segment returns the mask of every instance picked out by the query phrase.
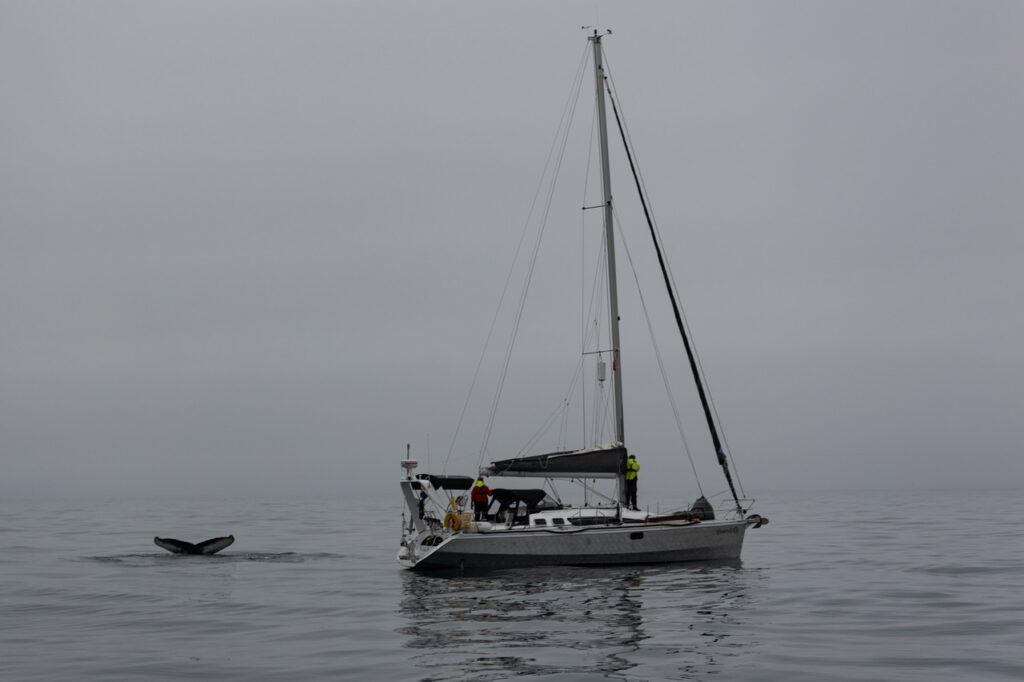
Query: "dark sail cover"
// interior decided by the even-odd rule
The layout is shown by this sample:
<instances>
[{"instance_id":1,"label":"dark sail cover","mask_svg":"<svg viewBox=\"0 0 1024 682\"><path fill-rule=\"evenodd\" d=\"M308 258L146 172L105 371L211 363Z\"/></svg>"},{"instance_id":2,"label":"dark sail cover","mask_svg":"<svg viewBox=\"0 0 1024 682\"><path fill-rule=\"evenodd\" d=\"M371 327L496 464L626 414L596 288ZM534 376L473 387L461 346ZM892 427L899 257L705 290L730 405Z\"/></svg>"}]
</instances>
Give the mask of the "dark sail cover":
<instances>
[{"instance_id":1,"label":"dark sail cover","mask_svg":"<svg viewBox=\"0 0 1024 682\"><path fill-rule=\"evenodd\" d=\"M612 478L618 476L623 470L623 464L627 457L626 447L621 446L552 453L496 461L492 462L488 472L491 476L564 477L587 478Z\"/></svg>"}]
</instances>

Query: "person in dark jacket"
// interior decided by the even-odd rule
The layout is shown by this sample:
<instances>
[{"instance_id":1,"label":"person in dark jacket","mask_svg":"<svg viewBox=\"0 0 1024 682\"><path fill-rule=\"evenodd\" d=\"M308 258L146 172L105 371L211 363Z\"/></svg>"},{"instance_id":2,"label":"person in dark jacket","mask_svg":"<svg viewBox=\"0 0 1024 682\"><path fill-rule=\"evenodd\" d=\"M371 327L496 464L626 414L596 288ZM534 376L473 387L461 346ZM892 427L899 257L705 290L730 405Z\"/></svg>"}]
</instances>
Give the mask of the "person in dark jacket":
<instances>
[{"instance_id":1,"label":"person in dark jacket","mask_svg":"<svg viewBox=\"0 0 1024 682\"><path fill-rule=\"evenodd\" d=\"M492 494L491 489L486 486L482 477L479 477L475 483L471 492L471 498L473 503L474 513L474 519L477 521L487 521L487 511L489 507L489 499Z\"/></svg>"}]
</instances>

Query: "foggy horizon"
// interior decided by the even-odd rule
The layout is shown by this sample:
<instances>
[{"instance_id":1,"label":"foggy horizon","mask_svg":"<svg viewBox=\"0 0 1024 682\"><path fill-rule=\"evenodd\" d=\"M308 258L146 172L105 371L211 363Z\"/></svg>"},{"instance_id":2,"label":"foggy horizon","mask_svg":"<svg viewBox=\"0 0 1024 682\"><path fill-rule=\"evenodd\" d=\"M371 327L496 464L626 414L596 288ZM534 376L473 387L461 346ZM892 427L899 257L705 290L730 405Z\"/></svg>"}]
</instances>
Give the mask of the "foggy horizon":
<instances>
[{"instance_id":1,"label":"foggy horizon","mask_svg":"<svg viewBox=\"0 0 1024 682\"><path fill-rule=\"evenodd\" d=\"M790 2L722 4L575 2L470 3L435 3L6 3L0 9L0 78L7 96L0 117L0 306L5 324L0 357L0 494L5 498L179 495L394 495L407 442L422 471L441 469L580 56L588 43L582 25L607 25L606 53L667 252L742 484L752 498L773 491L1021 488L1024 478L1022 447L1024 292L1024 6L1011 2L864 4ZM579 295L575 261L542 255L488 454L494 459L513 456L559 399L572 368L578 309L560 307ZM635 294L623 292L627 445L642 459L641 490L697 492L667 411ZM660 338L704 489L724 489L680 353ZM485 367L447 470L474 476L497 364ZM565 201L552 214L546 238L556 248L579 241L581 179L566 179ZM620 167L612 181L624 231L640 225L630 180ZM593 80L585 76L575 132L589 133ZM658 298L647 301L659 326L673 322ZM642 279L652 260L632 238ZM620 252L620 281L633 278Z\"/></svg>"}]
</instances>

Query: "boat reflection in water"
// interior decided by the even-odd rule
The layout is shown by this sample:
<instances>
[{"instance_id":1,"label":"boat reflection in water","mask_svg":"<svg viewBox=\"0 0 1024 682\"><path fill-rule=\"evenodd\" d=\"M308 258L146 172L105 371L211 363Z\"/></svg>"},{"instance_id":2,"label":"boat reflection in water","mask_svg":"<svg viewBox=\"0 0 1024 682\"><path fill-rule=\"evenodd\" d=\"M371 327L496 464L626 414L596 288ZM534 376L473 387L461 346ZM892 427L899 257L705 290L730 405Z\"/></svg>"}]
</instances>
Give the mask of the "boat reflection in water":
<instances>
[{"instance_id":1,"label":"boat reflection in water","mask_svg":"<svg viewBox=\"0 0 1024 682\"><path fill-rule=\"evenodd\" d=\"M413 651L411 663L428 679L504 679L511 676L620 674L628 677L686 679L721 670L723 659L747 655L757 644L756 632L745 626L749 590L763 579L758 569L745 570L738 561L642 567L638 566L598 568L550 567L486 573L404 573L401 613L409 622L400 632L408 636L407 647ZM732 658L730 668L740 662Z\"/></svg>"}]
</instances>

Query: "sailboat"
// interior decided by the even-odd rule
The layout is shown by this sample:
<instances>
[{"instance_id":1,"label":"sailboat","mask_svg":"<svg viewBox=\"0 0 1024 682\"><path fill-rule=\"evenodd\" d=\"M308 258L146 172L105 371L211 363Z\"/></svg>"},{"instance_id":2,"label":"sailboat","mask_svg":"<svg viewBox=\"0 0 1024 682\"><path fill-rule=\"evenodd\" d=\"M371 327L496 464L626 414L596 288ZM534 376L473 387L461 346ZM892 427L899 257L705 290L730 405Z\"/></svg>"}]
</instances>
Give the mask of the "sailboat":
<instances>
[{"instance_id":1,"label":"sailboat","mask_svg":"<svg viewBox=\"0 0 1024 682\"><path fill-rule=\"evenodd\" d=\"M703 495L688 508L666 513L647 513L628 503L629 458L625 440L614 229L608 146L607 100L611 102L638 190L641 185L606 75L601 39L611 33L595 31L587 37L592 46L603 201L599 207L603 214L603 249L607 278L614 427L614 441L606 445L497 460L479 468L478 476L536 478L575 481L591 491L588 482L606 479L615 482L615 497L590 494L582 505L563 504L540 489L496 488L483 519L468 510L468 494L478 477L415 473L419 464L407 449L400 484L405 503L398 563L407 569L496 569L525 566L639 564L739 559L746 530L764 525L768 519L749 512L749 501L738 495L707 392L679 307L643 192L641 198L677 324L716 454L733 499L724 510L715 510ZM599 366L602 381L607 366Z\"/></svg>"}]
</instances>

